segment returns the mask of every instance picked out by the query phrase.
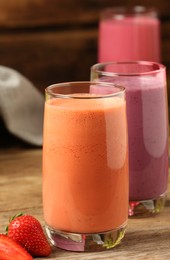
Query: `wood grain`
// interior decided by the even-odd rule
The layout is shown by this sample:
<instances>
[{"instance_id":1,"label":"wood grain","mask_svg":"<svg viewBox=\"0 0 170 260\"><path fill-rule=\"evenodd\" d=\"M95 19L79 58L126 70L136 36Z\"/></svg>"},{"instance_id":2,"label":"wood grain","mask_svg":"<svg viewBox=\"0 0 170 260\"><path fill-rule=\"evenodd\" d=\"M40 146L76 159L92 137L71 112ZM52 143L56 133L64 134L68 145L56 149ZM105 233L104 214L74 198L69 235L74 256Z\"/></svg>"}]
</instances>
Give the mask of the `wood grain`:
<instances>
[{"instance_id":1,"label":"wood grain","mask_svg":"<svg viewBox=\"0 0 170 260\"><path fill-rule=\"evenodd\" d=\"M4 232L6 226L8 222L9 217L21 211L30 214L32 214L39 219L43 226L44 224L42 207L41 186L41 149L18 149L6 149L0 150L0 232ZM130 219L125 237L121 244L117 247L106 252L94 253L79 253L69 252L53 248L53 251L50 257L42 258L35 258L38 259L55 259L66 260L64 259L73 260L98 260L103 259L107 260L111 259L120 260L165 260L170 259L170 191L168 191L168 197L165 209L162 213L154 217L141 219ZM170 178L169 180L169 186L170 184Z\"/></svg>"},{"instance_id":2,"label":"wood grain","mask_svg":"<svg viewBox=\"0 0 170 260\"><path fill-rule=\"evenodd\" d=\"M158 1L160 0L138 0L138 4L135 0L124 1L124 0L107 0L88 0L84 1L74 0L50 0L50 2L47 0L7 0L0 0L0 8L1 12L0 19L0 27L11 28L17 28L42 26L57 25L57 26L64 25L87 24L91 24L97 21L101 10L104 8L112 6L127 6L134 5L139 4L137 5L153 6L158 9L161 19L169 18L170 2L166 0Z\"/></svg>"},{"instance_id":3,"label":"wood grain","mask_svg":"<svg viewBox=\"0 0 170 260\"><path fill-rule=\"evenodd\" d=\"M44 88L48 85L56 82L80 80L89 80L90 76L90 66L96 62L96 44L97 32L93 28L88 30L78 30L62 31L26 32L16 33L11 36L11 33L5 33L0 36L0 52L2 65L14 68L28 78L40 89L44 92Z\"/></svg>"}]
</instances>

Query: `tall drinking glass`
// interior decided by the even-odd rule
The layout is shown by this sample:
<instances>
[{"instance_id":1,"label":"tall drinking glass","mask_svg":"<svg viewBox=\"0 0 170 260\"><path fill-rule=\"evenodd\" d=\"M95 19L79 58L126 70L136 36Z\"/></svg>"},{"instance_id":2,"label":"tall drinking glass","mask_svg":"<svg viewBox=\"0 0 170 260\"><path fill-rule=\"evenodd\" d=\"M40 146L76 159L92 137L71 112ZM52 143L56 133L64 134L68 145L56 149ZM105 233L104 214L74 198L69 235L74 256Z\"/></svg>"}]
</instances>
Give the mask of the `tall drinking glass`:
<instances>
[{"instance_id":1,"label":"tall drinking glass","mask_svg":"<svg viewBox=\"0 0 170 260\"><path fill-rule=\"evenodd\" d=\"M43 165L43 200L44 216L46 224L46 231L53 245L67 250L76 251L88 251L105 250L114 247L120 242L123 237L127 223L128 213L128 192L129 188L128 171L128 152L125 91L124 88L107 83L77 82L71 82L52 85L46 88L46 96L44 122ZM100 89L106 87L110 89L110 94L99 94L94 91L96 87Z\"/></svg>"},{"instance_id":2,"label":"tall drinking glass","mask_svg":"<svg viewBox=\"0 0 170 260\"><path fill-rule=\"evenodd\" d=\"M102 11L99 23L98 55L98 61L101 62L119 61L132 60L144 60L149 61L160 62L161 57L160 50L160 21L158 17L157 11L153 8L149 8L142 6L135 6L130 8L126 7L114 7L105 9Z\"/></svg>"},{"instance_id":3,"label":"tall drinking glass","mask_svg":"<svg viewBox=\"0 0 170 260\"><path fill-rule=\"evenodd\" d=\"M130 195L129 216L145 216L157 213L163 209L165 202L168 183L168 117L167 100L166 77L166 68L161 64L150 62L140 61L138 62L116 62L96 64L91 67L91 80L96 81L101 81L110 82L124 86L126 90L128 128L130 180ZM98 89L98 93L109 93L109 89L106 88ZM97 86L94 92L97 93Z\"/></svg>"}]
</instances>

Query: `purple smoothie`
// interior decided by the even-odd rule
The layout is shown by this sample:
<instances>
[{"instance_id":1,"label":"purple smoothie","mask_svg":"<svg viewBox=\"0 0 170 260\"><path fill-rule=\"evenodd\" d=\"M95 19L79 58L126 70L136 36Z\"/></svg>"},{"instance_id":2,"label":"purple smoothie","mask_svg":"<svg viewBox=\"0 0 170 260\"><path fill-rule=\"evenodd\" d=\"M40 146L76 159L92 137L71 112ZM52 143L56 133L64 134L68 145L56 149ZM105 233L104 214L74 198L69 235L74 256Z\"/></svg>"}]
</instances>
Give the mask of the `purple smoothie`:
<instances>
[{"instance_id":1,"label":"purple smoothie","mask_svg":"<svg viewBox=\"0 0 170 260\"><path fill-rule=\"evenodd\" d=\"M167 191L168 175L168 135L167 114L166 89L163 82L159 79L154 78L149 80L141 78L138 84L133 77L133 81L126 84L127 112L128 124L129 156L130 178L130 200L144 200L156 198Z\"/></svg>"},{"instance_id":2,"label":"purple smoothie","mask_svg":"<svg viewBox=\"0 0 170 260\"><path fill-rule=\"evenodd\" d=\"M158 198L159 196L167 191L168 177L168 126L167 103L165 74L159 74L152 76L132 76L106 77L102 78L102 81L110 81L116 84L124 86L126 89L127 112L128 128L129 154L130 180L130 201L146 200ZM97 89L93 90L96 94Z\"/></svg>"}]
</instances>

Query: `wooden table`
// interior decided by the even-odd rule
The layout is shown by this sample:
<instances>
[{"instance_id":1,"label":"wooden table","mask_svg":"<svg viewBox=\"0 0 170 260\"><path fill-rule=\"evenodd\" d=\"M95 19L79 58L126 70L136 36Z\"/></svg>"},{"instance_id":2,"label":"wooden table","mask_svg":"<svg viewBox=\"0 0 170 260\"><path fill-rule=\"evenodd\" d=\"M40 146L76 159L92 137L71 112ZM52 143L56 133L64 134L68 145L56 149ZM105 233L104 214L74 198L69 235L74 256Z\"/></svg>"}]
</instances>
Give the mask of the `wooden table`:
<instances>
[{"instance_id":1,"label":"wooden table","mask_svg":"<svg viewBox=\"0 0 170 260\"><path fill-rule=\"evenodd\" d=\"M0 150L0 232L4 232L5 227L8 223L9 217L19 212L23 212L34 215L44 225L42 210L41 183L41 156L42 152L41 149L34 149L26 148L18 149L6 149ZM99 259L129 260L133 259L138 260L155 260L170 259L170 190L168 193L168 199L164 211L160 214L154 217L141 219L130 219L125 237L121 244L117 247L111 250L105 252L91 253L79 253L69 252L54 248L50 257L42 258L36 258L38 259L79 260L101 260Z\"/></svg>"}]
</instances>

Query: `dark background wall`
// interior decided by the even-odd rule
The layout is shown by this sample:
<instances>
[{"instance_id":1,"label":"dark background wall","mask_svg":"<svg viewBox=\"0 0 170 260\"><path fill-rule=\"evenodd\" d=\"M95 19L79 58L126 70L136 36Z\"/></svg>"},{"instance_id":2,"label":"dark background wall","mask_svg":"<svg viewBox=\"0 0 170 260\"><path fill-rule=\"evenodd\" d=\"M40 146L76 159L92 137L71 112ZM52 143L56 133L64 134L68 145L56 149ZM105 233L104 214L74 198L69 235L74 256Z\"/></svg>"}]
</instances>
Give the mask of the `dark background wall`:
<instances>
[{"instance_id":1,"label":"dark background wall","mask_svg":"<svg viewBox=\"0 0 170 260\"><path fill-rule=\"evenodd\" d=\"M98 27L99 16L102 9L106 7L124 5L129 6L139 4L137 5L153 6L157 8L161 22L161 35L162 43L161 47L162 57L162 62L167 66L168 86L168 93L170 98L170 18L170 0L141 0L139 1L133 0L64 0L0 0L0 65L7 66L17 70L31 80L40 91L44 92L45 87L50 84L57 82L80 80L88 80L90 73L90 66L97 62L97 49ZM8 137L9 144L11 139Z\"/></svg>"},{"instance_id":2,"label":"dark background wall","mask_svg":"<svg viewBox=\"0 0 170 260\"><path fill-rule=\"evenodd\" d=\"M89 69L92 64L96 63L97 59L97 48L98 24L100 11L105 7L121 5L136 5L136 1L130 0L122 1L124 0L7 0L0 0L0 64L14 68L26 76L43 92L46 85L56 82L75 80L89 80ZM168 78L170 77L170 0L140 0L137 5L153 6L156 7L159 13L162 24L162 62L167 66Z\"/></svg>"}]
</instances>

